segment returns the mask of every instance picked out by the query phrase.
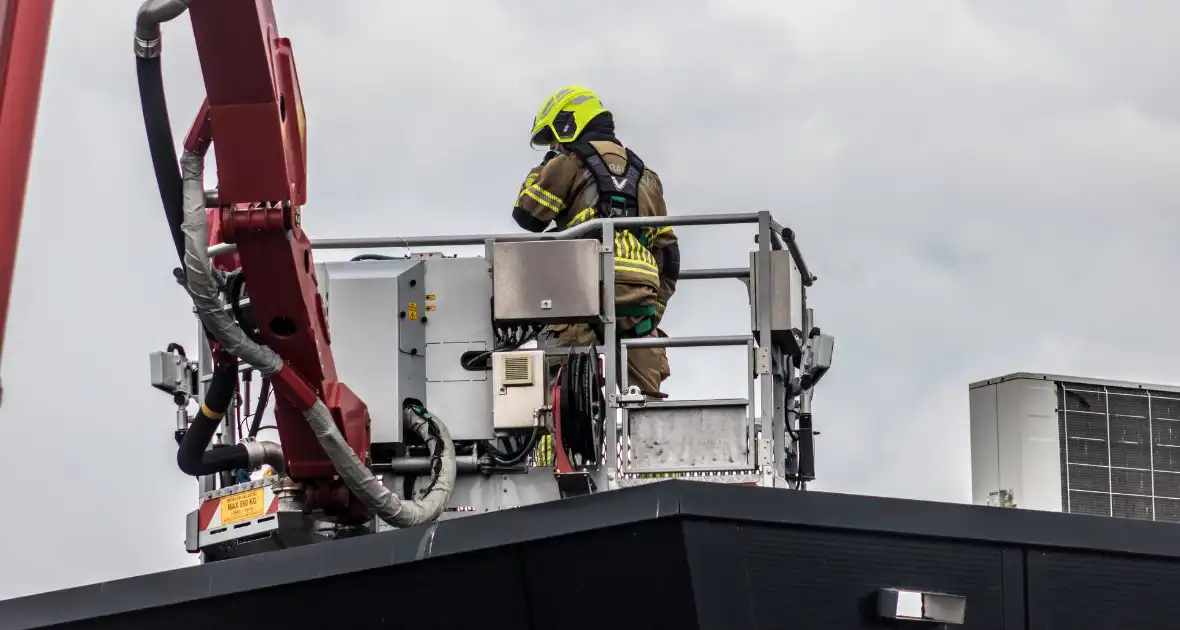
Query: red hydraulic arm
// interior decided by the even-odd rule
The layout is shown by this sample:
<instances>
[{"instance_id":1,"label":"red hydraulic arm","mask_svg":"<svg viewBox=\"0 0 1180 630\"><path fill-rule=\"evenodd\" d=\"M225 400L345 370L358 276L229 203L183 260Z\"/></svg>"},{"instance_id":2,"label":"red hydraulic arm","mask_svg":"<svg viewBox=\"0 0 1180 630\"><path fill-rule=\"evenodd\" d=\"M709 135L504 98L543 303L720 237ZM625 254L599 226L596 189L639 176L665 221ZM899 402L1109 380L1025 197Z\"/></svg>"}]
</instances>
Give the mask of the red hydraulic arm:
<instances>
[{"instance_id":1,"label":"red hydraulic arm","mask_svg":"<svg viewBox=\"0 0 1180 630\"><path fill-rule=\"evenodd\" d=\"M54 0L0 0L0 356L3 349L5 332L32 147ZM0 401L3 393L0 386Z\"/></svg>"},{"instance_id":2,"label":"red hydraulic arm","mask_svg":"<svg viewBox=\"0 0 1180 630\"><path fill-rule=\"evenodd\" d=\"M216 153L219 208L210 214L209 233L237 246L237 261L219 256L218 265L240 264L262 342L283 357L285 367L271 378L277 396L274 411L290 477L306 483L308 509L323 508L331 515L367 516L367 508L350 495L302 415L318 397L326 404L346 440L363 463L367 460L370 442L367 406L337 377L322 303L317 289L310 242L300 223L301 208L306 199L306 130L303 106L290 41L279 36L271 0L196 0L188 7L207 96L184 144L189 151L200 151L211 141Z\"/></svg>"}]
</instances>

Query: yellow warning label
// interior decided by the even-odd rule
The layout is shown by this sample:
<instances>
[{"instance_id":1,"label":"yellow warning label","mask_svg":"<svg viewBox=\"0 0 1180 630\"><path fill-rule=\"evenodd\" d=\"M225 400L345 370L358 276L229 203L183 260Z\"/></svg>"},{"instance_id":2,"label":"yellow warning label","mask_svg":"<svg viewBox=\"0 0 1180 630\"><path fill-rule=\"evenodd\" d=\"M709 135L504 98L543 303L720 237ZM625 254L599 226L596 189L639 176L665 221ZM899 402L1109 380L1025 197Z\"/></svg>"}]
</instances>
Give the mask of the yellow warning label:
<instances>
[{"instance_id":1,"label":"yellow warning label","mask_svg":"<svg viewBox=\"0 0 1180 630\"><path fill-rule=\"evenodd\" d=\"M253 490L228 496L220 500L221 518L221 524L224 525L263 516L267 510L264 501L264 488L259 488Z\"/></svg>"},{"instance_id":2,"label":"yellow warning label","mask_svg":"<svg viewBox=\"0 0 1180 630\"><path fill-rule=\"evenodd\" d=\"M409 302L407 310L407 319L410 321L416 321L418 318L418 306L416 302Z\"/></svg>"},{"instance_id":3,"label":"yellow warning label","mask_svg":"<svg viewBox=\"0 0 1180 630\"><path fill-rule=\"evenodd\" d=\"M427 305L426 307L426 311L429 312L433 312L437 309L435 305Z\"/></svg>"},{"instance_id":4,"label":"yellow warning label","mask_svg":"<svg viewBox=\"0 0 1180 630\"><path fill-rule=\"evenodd\" d=\"M428 301L435 301L436 299L436 295L434 294L427 294L424 298Z\"/></svg>"}]
</instances>

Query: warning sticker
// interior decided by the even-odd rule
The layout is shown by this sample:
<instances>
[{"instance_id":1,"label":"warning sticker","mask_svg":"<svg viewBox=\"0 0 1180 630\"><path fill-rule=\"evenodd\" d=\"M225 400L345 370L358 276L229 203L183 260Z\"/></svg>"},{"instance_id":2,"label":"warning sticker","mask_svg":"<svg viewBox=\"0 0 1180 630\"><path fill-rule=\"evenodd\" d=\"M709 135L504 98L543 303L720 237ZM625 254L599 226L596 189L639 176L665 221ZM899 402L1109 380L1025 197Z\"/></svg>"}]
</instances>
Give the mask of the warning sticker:
<instances>
[{"instance_id":1,"label":"warning sticker","mask_svg":"<svg viewBox=\"0 0 1180 630\"><path fill-rule=\"evenodd\" d=\"M424 298L428 301L435 301L436 299L436 295L434 294L427 294Z\"/></svg>"},{"instance_id":2,"label":"warning sticker","mask_svg":"<svg viewBox=\"0 0 1180 630\"><path fill-rule=\"evenodd\" d=\"M220 500L221 518L221 524L224 525L263 516L266 510L264 503L264 488L260 488L228 496Z\"/></svg>"},{"instance_id":3,"label":"warning sticker","mask_svg":"<svg viewBox=\"0 0 1180 630\"><path fill-rule=\"evenodd\" d=\"M437 309L435 305L427 305L426 307L426 311L429 312L433 312Z\"/></svg>"},{"instance_id":4,"label":"warning sticker","mask_svg":"<svg viewBox=\"0 0 1180 630\"><path fill-rule=\"evenodd\" d=\"M418 304L415 302L409 302L407 309L407 319L410 321L416 321L418 318Z\"/></svg>"}]
</instances>

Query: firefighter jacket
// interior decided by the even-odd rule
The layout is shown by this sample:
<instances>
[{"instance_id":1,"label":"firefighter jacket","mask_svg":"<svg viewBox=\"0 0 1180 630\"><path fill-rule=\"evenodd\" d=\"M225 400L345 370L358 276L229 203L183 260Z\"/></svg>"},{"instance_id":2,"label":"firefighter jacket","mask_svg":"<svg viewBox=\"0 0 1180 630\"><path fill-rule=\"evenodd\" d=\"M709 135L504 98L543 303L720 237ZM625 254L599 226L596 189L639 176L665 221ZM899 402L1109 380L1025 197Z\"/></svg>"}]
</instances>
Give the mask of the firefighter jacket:
<instances>
[{"instance_id":1,"label":"firefighter jacket","mask_svg":"<svg viewBox=\"0 0 1180 630\"><path fill-rule=\"evenodd\" d=\"M599 217L605 204L591 167L577 152L567 149L560 153L550 152L543 163L530 171L519 191L513 217L522 228L540 233L554 223L556 229L563 230ZM679 248L677 238L671 226L616 229L614 240L616 283L651 287L657 294L657 303L650 314L657 324L668 301L675 292L679 271ZM580 154L589 156L591 163L597 155L601 161L596 165L601 173L603 166L616 181L636 174L637 183L631 187L635 207L630 211L636 216L667 216L661 181L657 173L645 167L638 158L614 141L582 141Z\"/></svg>"}]
</instances>

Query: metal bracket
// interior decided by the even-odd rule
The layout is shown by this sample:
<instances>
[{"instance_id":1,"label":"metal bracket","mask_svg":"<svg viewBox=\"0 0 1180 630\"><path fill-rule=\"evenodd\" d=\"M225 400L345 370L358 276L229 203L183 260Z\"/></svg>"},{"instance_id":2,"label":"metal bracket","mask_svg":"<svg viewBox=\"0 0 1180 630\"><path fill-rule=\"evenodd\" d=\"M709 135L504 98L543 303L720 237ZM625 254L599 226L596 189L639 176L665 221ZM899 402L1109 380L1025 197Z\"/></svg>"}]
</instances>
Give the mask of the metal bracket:
<instances>
[{"instance_id":1,"label":"metal bracket","mask_svg":"<svg viewBox=\"0 0 1180 630\"><path fill-rule=\"evenodd\" d=\"M756 350L756 355L755 370L757 375L767 375L771 374L772 361L771 358L771 349L767 347L758 347Z\"/></svg>"},{"instance_id":2,"label":"metal bracket","mask_svg":"<svg viewBox=\"0 0 1180 630\"><path fill-rule=\"evenodd\" d=\"M630 386L625 393L618 397L618 401L620 406L628 408L641 408L646 406L647 400L638 386Z\"/></svg>"},{"instance_id":3,"label":"metal bracket","mask_svg":"<svg viewBox=\"0 0 1180 630\"><path fill-rule=\"evenodd\" d=\"M773 442L771 438L761 438L757 440L757 448L758 466L773 466Z\"/></svg>"}]
</instances>

